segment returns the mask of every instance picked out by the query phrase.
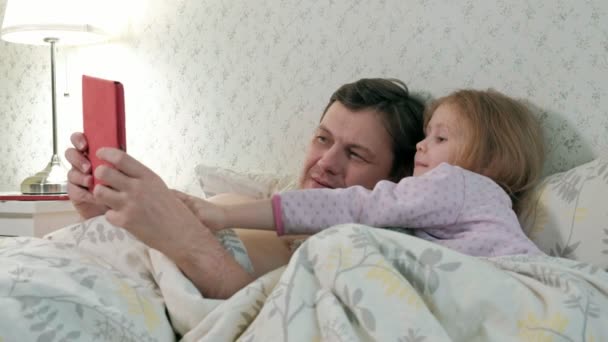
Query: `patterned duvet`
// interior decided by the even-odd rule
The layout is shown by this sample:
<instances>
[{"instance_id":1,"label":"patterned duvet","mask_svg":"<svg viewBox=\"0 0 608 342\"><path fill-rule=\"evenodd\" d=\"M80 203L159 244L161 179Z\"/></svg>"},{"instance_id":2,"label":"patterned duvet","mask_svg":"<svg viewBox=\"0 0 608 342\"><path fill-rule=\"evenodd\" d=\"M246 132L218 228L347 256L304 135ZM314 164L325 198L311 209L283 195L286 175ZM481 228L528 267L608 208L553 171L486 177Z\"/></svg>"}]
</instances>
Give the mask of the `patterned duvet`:
<instances>
[{"instance_id":1,"label":"patterned duvet","mask_svg":"<svg viewBox=\"0 0 608 342\"><path fill-rule=\"evenodd\" d=\"M594 266L560 258L512 256L497 258L473 258L405 234L353 224L336 226L310 238L297 250L289 264L262 277L227 300L205 299L171 261L160 253L143 245L122 229L114 227L100 217L55 232L45 239L27 238L0 238L0 341L220 341L357 341L364 340L417 342L430 341L608 341L608 273ZM243 252L229 239L222 239L225 245L236 250L242 263L247 264Z\"/></svg>"}]
</instances>

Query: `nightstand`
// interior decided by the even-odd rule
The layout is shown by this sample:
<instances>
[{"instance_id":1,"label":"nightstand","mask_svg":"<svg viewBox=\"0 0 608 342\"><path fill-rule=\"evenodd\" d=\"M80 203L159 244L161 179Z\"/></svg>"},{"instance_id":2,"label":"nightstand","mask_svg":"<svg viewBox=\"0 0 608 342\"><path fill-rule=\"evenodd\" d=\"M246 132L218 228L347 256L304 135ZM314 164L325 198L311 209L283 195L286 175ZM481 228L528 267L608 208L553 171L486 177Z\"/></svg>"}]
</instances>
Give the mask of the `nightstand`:
<instances>
[{"instance_id":1,"label":"nightstand","mask_svg":"<svg viewBox=\"0 0 608 342\"><path fill-rule=\"evenodd\" d=\"M41 237L48 233L79 221L80 217L69 200L51 201L17 201L9 200L7 201L0 201L0 236L30 236Z\"/></svg>"}]
</instances>

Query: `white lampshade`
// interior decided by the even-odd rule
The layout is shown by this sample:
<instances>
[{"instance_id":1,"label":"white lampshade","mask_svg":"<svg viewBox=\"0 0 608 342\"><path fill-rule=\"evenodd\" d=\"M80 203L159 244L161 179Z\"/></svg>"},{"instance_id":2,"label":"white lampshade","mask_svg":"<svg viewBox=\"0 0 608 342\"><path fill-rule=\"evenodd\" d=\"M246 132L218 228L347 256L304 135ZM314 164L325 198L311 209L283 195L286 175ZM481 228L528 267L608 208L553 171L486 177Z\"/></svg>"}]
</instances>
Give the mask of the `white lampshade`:
<instances>
[{"instance_id":1,"label":"white lampshade","mask_svg":"<svg viewBox=\"0 0 608 342\"><path fill-rule=\"evenodd\" d=\"M45 44L44 38L58 38L58 44L67 45L76 45L100 42L107 38L108 32L108 11L111 7L106 1L84 0L8 0L2 25L1 34L2 39L9 42L39 45Z\"/></svg>"}]
</instances>

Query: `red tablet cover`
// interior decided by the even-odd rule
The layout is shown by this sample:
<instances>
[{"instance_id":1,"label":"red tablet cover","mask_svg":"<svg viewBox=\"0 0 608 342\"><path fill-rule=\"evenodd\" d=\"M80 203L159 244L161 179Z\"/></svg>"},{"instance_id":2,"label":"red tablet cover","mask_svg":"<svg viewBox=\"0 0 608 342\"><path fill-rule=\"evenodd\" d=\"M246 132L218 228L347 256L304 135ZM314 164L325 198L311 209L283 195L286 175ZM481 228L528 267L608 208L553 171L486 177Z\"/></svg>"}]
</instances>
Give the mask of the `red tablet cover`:
<instances>
[{"instance_id":1,"label":"red tablet cover","mask_svg":"<svg viewBox=\"0 0 608 342\"><path fill-rule=\"evenodd\" d=\"M93 171L98 166L102 164L108 164L96 157L96 150L102 147L114 147L126 151L125 122L124 99L124 92L122 84L119 82L92 77L83 75L82 82L83 106L83 118L84 134L87 139L88 145L88 157L91 163ZM100 182L94 178L94 186Z\"/></svg>"}]
</instances>

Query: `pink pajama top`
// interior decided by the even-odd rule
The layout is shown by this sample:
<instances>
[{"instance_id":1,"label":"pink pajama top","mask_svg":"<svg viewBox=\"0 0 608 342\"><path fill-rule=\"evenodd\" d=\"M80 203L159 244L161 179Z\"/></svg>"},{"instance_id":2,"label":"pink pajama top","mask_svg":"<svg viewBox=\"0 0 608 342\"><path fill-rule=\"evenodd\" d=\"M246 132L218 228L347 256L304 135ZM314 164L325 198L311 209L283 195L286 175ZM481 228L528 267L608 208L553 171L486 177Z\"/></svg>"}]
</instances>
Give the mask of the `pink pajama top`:
<instances>
[{"instance_id":1,"label":"pink pajama top","mask_svg":"<svg viewBox=\"0 0 608 342\"><path fill-rule=\"evenodd\" d=\"M518 254L543 254L522 231L508 194L492 180L484 176L443 162L437 167L421 176L404 178L398 183L382 180L371 190L358 186L340 189L313 189L290 191L274 195L272 200L277 234L312 234L334 225L346 223L356 223L378 227L394 227L411 228L415 236L472 256L496 256Z\"/></svg>"}]
</instances>

